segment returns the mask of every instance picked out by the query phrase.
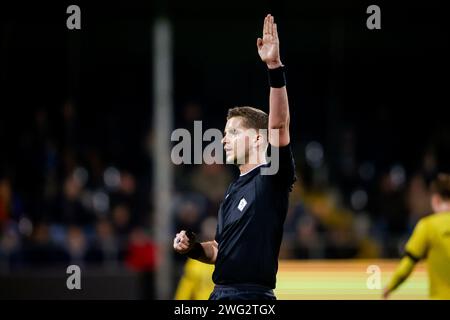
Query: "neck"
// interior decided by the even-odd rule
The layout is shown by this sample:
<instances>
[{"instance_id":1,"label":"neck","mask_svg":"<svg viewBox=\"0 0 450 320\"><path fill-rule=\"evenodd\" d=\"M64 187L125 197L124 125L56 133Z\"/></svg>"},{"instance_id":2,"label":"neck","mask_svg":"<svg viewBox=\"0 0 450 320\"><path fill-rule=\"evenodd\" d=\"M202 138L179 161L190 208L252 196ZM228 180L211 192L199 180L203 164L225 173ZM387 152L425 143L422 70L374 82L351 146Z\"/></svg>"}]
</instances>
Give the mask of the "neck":
<instances>
[{"instance_id":1,"label":"neck","mask_svg":"<svg viewBox=\"0 0 450 320\"><path fill-rule=\"evenodd\" d=\"M264 156L260 157L258 157L258 160L256 164L251 164L247 163L245 164L239 165L240 175L243 175L249 172L255 168L259 166L263 165L267 163L266 157Z\"/></svg>"},{"instance_id":2,"label":"neck","mask_svg":"<svg viewBox=\"0 0 450 320\"><path fill-rule=\"evenodd\" d=\"M448 203L443 203L437 208L436 212L450 212L450 204Z\"/></svg>"}]
</instances>

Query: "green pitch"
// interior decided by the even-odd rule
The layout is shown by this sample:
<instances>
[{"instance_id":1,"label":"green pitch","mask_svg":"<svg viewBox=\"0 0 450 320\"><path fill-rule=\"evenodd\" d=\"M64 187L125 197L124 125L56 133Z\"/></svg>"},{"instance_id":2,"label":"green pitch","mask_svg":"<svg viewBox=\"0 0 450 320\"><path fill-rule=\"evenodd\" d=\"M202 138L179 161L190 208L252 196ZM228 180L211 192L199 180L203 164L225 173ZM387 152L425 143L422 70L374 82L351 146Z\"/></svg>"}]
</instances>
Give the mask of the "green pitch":
<instances>
[{"instance_id":1,"label":"green pitch","mask_svg":"<svg viewBox=\"0 0 450 320\"><path fill-rule=\"evenodd\" d=\"M399 261L389 260L374 260L368 261L364 260L340 261L327 260L325 261L280 261L279 270L277 278L277 286L275 293L278 299L285 300L306 300L310 299L339 300L356 299L361 300L372 299L376 300L381 298L382 289L389 280ZM390 299L399 299L403 300L412 299L428 299L428 286L426 270L424 264L419 264L415 269L411 276L393 293ZM367 272L367 268L372 265L378 266L380 272L379 277L381 285L381 289L373 288L369 288L367 283L369 278L372 274Z\"/></svg>"}]
</instances>

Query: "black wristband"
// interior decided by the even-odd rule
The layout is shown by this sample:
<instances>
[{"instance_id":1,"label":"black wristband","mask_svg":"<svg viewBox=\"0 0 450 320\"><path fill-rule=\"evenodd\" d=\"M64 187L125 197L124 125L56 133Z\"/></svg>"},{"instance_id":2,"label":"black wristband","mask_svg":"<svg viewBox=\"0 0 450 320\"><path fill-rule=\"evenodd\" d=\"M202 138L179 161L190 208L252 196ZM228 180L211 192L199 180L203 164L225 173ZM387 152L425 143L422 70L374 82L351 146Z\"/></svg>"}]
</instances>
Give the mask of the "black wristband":
<instances>
[{"instance_id":1,"label":"black wristband","mask_svg":"<svg viewBox=\"0 0 450 320\"><path fill-rule=\"evenodd\" d=\"M203 248L199 242L196 242L191 250L186 254L189 258L196 259L204 255L204 251Z\"/></svg>"},{"instance_id":2,"label":"black wristband","mask_svg":"<svg viewBox=\"0 0 450 320\"><path fill-rule=\"evenodd\" d=\"M286 85L285 69L284 65L274 69L268 69L268 75L269 83L270 87L276 88L280 88Z\"/></svg>"}]
</instances>

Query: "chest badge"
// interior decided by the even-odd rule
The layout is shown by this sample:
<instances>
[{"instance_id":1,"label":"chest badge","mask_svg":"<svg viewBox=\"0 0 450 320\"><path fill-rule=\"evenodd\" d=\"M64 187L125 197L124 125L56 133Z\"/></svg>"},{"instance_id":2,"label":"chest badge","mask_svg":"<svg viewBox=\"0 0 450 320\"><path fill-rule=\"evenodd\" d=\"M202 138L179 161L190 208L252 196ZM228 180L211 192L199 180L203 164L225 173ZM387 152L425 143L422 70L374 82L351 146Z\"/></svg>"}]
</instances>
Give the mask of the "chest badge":
<instances>
[{"instance_id":1,"label":"chest badge","mask_svg":"<svg viewBox=\"0 0 450 320\"><path fill-rule=\"evenodd\" d=\"M241 213L247 204L247 200L246 202L245 198L242 198L239 203L238 208L241 211Z\"/></svg>"}]
</instances>

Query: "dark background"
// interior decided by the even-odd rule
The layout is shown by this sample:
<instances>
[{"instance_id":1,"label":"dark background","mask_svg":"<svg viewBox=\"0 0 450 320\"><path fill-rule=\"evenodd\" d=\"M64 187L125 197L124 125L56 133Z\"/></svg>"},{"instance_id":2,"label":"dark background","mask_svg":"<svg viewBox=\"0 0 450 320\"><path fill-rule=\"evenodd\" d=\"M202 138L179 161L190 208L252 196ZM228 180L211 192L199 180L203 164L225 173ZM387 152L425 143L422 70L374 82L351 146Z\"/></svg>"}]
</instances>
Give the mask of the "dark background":
<instances>
[{"instance_id":1,"label":"dark background","mask_svg":"<svg viewBox=\"0 0 450 320\"><path fill-rule=\"evenodd\" d=\"M432 1L425 3L401 1L394 4L381 2L382 30L368 30L365 26L367 2L343 1L339 4L329 1L264 1L257 3L194 1L170 1L160 6L151 1L145 2L79 3L82 10L82 30L69 32L65 25L65 5L45 2L37 4L24 2L19 5L2 5L2 137L6 137L8 159L12 156L23 129L30 126L35 110L46 109L56 118L61 104L70 99L75 100L83 129L76 139L81 143L98 148L114 157L139 152L139 141L151 122L151 60L151 25L162 6L173 21L174 47L175 106L179 107L189 101L201 102L206 122L216 127L223 127L223 116L230 105L251 104L267 109L267 92L264 66L260 62L255 49L255 39L260 32L261 16L270 11L279 23L283 61L289 68L289 92L291 101L293 138L299 142L314 139L333 145L336 130L350 128L358 133L358 152L361 158L376 158L381 164L402 160L410 169L417 165L417 159L432 138L446 128L445 108L448 67L448 34L442 2ZM115 130L116 114L120 114L122 130ZM136 161L119 160L128 166L137 166Z\"/></svg>"}]
</instances>

